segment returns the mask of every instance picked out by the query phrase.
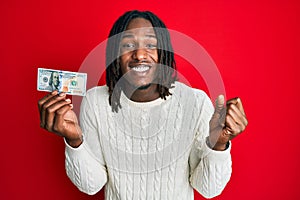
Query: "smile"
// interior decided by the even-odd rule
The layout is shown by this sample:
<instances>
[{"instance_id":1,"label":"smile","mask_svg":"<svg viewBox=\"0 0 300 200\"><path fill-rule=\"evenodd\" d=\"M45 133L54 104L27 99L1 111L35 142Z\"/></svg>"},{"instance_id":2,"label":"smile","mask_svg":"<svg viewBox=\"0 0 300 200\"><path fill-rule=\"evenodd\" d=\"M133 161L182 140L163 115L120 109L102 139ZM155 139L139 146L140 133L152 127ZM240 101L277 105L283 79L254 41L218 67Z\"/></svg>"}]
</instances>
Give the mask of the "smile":
<instances>
[{"instance_id":1,"label":"smile","mask_svg":"<svg viewBox=\"0 0 300 200\"><path fill-rule=\"evenodd\" d=\"M138 66L130 68L134 71L139 72L144 72L150 69L150 67L145 65L140 65Z\"/></svg>"}]
</instances>

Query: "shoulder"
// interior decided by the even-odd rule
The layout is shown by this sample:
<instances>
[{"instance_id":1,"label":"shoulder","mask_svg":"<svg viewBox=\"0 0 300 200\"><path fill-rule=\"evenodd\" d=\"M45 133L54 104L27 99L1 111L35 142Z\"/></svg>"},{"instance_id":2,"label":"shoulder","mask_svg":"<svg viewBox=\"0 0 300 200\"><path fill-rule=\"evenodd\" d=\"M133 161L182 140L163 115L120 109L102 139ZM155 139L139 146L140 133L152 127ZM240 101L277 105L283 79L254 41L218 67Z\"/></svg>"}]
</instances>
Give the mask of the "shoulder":
<instances>
[{"instance_id":1,"label":"shoulder","mask_svg":"<svg viewBox=\"0 0 300 200\"><path fill-rule=\"evenodd\" d=\"M203 90L195 88L192 87L187 85L184 83L176 81L174 85L174 92L177 94L179 94L187 96L189 98L197 98L199 100L206 100L210 101L209 97L208 96Z\"/></svg>"},{"instance_id":2,"label":"shoulder","mask_svg":"<svg viewBox=\"0 0 300 200\"><path fill-rule=\"evenodd\" d=\"M97 86L90 89L86 92L86 97L90 98L93 97L105 96L109 96L108 91L108 87L105 85L101 85L103 86Z\"/></svg>"},{"instance_id":3,"label":"shoulder","mask_svg":"<svg viewBox=\"0 0 300 200\"><path fill-rule=\"evenodd\" d=\"M105 85L101 85L103 86L97 86L90 89L86 92L86 94L84 98L85 101L101 103L105 103L106 100L108 104L108 96L109 98L108 87Z\"/></svg>"},{"instance_id":4,"label":"shoulder","mask_svg":"<svg viewBox=\"0 0 300 200\"><path fill-rule=\"evenodd\" d=\"M89 116L94 114L96 110L100 112L99 109L102 111L103 108L105 110L109 105L108 96L109 98L108 90L107 86L103 85L104 86L97 86L92 88L87 91L85 96L82 99L80 107L80 118L85 117L89 115Z\"/></svg>"},{"instance_id":5,"label":"shoulder","mask_svg":"<svg viewBox=\"0 0 300 200\"><path fill-rule=\"evenodd\" d=\"M175 82L175 84L173 90L175 95L180 98L182 103L183 102L186 104L191 104L188 106L194 105L195 107L195 109L202 110L209 110L210 113L213 109L214 109L211 101L207 94L203 90L191 87L183 83L179 82Z\"/></svg>"}]
</instances>

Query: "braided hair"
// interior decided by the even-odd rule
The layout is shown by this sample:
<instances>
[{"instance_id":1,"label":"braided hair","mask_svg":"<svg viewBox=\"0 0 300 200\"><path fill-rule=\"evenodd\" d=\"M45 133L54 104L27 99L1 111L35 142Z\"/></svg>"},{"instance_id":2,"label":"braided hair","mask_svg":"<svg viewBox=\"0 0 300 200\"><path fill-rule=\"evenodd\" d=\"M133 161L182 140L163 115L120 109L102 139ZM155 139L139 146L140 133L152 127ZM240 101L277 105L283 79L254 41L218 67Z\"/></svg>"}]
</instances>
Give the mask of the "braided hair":
<instances>
[{"instance_id":1,"label":"braided hair","mask_svg":"<svg viewBox=\"0 0 300 200\"><path fill-rule=\"evenodd\" d=\"M122 88L116 84L123 75L120 68L120 60L119 62L120 53L119 48L122 35L121 33L125 31L129 23L132 19L139 18L143 18L151 22L155 32L157 39L158 67L158 90L160 98L164 99L171 94L169 90L177 78L176 67L173 50L171 43L169 31L167 29L165 25L156 15L149 11L142 11L132 10L134 11L129 11L122 15L114 24L109 34L106 50L106 85L108 86L109 94L109 103L112 107L112 111L118 112L118 108L121 108L120 101L120 97Z\"/></svg>"}]
</instances>

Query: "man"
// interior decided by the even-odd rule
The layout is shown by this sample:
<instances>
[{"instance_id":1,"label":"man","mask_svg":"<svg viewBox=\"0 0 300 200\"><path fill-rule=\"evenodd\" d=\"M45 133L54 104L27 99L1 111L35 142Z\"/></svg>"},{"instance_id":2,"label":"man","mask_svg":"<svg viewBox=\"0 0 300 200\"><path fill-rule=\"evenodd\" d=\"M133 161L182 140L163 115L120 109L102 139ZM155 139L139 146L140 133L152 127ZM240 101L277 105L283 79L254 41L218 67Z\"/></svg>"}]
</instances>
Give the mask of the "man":
<instances>
[{"instance_id":1,"label":"man","mask_svg":"<svg viewBox=\"0 0 300 200\"><path fill-rule=\"evenodd\" d=\"M205 197L210 198L220 194L229 180L231 175L230 140L243 131L248 123L239 97L226 102L228 107L224 107L224 98L221 94L217 99L215 109L207 96L203 91L191 88L181 83L176 80L176 67L168 30L164 24L157 16L150 12L131 11L126 13L117 20L111 30L107 46L106 57L107 66L106 73L106 86L96 87L88 91L81 104L80 119L80 127L70 101L63 92L59 94L55 91L42 98L38 103L41 117L41 127L64 137L66 142L66 168L67 174L73 183L82 191L88 194L96 194L104 185L106 199L160 199L167 200L180 199L189 200L193 199L193 188Z\"/></svg>"},{"instance_id":2,"label":"man","mask_svg":"<svg viewBox=\"0 0 300 200\"><path fill-rule=\"evenodd\" d=\"M59 80L59 76L58 72L55 71L54 70L51 74L49 81L49 86L45 89L53 91L55 90L59 90L59 82L60 84Z\"/></svg>"}]
</instances>

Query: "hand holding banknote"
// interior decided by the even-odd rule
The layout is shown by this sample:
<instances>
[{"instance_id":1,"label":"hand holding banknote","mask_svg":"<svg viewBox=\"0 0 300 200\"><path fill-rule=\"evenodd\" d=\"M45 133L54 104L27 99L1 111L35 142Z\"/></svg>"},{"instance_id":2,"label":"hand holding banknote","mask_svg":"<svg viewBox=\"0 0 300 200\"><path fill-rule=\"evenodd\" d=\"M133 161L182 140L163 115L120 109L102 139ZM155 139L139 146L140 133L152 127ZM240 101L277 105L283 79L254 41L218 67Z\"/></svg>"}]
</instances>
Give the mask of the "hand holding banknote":
<instances>
[{"instance_id":1,"label":"hand holding banknote","mask_svg":"<svg viewBox=\"0 0 300 200\"><path fill-rule=\"evenodd\" d=\"M40 126L48 131L49 131L66 138L66 141L73 147L78 147L82 142L82 132L78 123L77 117L74 111L72 110L73 106L70 99L66 99L66 93L58 93L58 91L53 91L38 101L38 106L40 114Z\"/></svg>"}]
</instances>

